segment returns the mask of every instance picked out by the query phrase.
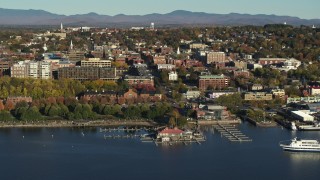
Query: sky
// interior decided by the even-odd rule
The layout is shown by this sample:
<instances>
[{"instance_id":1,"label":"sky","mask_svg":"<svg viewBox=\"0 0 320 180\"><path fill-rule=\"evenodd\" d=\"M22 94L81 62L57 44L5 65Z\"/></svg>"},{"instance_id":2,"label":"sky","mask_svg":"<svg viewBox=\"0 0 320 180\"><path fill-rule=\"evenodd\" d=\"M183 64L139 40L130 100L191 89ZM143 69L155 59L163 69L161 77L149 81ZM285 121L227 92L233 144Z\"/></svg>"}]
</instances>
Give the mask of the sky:
<instances>
[{"instance_id":1,"label":"sky","mask_svg":"<svg viewBox=\"0 0 320 180\"><path fill-rule=\"evenodd\" d=\"M235 13L256 14L265 14L286 15L299 17L305 19L320 19L320 0L0 0L0 8L15 9L39 9L51 12L52 13L68 15L79 14L85 14L90 12L94 12L99 14L108 15L124 14L131 15L143 15L153 13L168 13L177 10L186 10L196 12L201 12L221 14Z\"/></svg>"}]
</instances>

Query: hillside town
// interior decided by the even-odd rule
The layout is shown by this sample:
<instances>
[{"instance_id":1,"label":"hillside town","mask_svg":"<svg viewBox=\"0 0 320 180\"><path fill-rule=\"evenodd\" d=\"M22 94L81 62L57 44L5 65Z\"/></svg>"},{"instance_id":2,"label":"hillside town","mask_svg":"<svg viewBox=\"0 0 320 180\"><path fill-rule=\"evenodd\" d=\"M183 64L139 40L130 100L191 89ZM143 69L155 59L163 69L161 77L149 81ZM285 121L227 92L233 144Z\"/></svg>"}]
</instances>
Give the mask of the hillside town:
<instances>
[{"instance_id":1,"label":"hillside town","mask_svg":"<svg viewBox=\"0 0 320 180\"><path fill-rule=\"evenodd\" d=\"M318 70L320 66L320 32L319 28L305 26L295 27L283 24L272 24L263 26L171 28L157 28L155 23L150 23L150 27L134 27L126 29L87 27L65 27L62 23L58 29L9 29L3 28L0 32L0 120L5 122L14 121L67 120L106 120L110 119L125 120L144 120L182 127L189 122L204 124L218 122L237 122L241 118L261 126L275 126L275 122L292 129L292 122L300 129L306 126L317 127L320 107L320 75Z\"/></svg>"}]
</instances>

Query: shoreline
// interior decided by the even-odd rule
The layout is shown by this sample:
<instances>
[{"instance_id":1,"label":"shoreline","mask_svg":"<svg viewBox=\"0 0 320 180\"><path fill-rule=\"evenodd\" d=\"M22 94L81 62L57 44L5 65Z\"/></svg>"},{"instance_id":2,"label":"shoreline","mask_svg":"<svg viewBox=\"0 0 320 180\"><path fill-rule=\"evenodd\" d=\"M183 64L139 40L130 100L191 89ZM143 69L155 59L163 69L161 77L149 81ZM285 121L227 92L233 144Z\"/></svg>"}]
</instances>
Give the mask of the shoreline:
<instances>
[{"instance_id":1,"label":"shoreline","mask_svg":"<svg viewBox=\"0 0 320 180\"><path fill-rule=\"evenodd\" d=\"M119 120L120 121L112 120L105 120L85 121L69 121L55 120L57 121L51 120L53 121L47 121L27 122L9 122L11 123L5 122L0 122L0 128L54 128L75 127L97 127L118 126L154 126L158 125L156 122L143 120L131 121L133 120L129 121Z\"/></svg>"},{"instance_id":2,"label":"shoreline","mask_svg":"<svg viewBox=\"0 0 320 180\"><path fill-rule=\"evenodd\" d=\"M5 128L68 128L77 127L81 128L88 127L98 127L119 126L140 126L153 127L159 125L161 125L156 122L147 120L103 120L81 121L75 121L55 120L49 120L45 121L16 121L4 122L0 122L0 129ZM201 120L203 121L189 121L188 124L196 124L206 126L206 125L223 124L241 124L241 120L221 120L215 121L211 120L209 121L205 121Z\"/></svg>"}]
</instances>

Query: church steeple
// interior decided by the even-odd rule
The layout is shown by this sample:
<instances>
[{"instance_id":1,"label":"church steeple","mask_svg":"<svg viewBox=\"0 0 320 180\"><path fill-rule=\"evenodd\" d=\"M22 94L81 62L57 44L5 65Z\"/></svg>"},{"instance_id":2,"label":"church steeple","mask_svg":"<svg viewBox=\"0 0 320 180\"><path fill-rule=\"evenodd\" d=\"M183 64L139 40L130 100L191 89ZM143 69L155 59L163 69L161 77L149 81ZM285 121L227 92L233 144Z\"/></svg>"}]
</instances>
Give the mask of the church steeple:
<instances>
[{"instance_id":1,"label":"church steeple","mask_svg":"<svg viewBox=\"0 0 320 180\"><path fill-rule=\"evenodd\" d=\"M62 33L64 31L62 22L61 21L60 30Z\"/></svg>"},{"instance_id":2,"label":"church steeple","mask_svg":"<svg viewBox=\"0 0 320 180\"><path fill-rule=\"evenodd\" d=\"M74 46L73 48L73 43L71 39L70 46L70 50L73 50Z\"/></svg>"}]
</instances>

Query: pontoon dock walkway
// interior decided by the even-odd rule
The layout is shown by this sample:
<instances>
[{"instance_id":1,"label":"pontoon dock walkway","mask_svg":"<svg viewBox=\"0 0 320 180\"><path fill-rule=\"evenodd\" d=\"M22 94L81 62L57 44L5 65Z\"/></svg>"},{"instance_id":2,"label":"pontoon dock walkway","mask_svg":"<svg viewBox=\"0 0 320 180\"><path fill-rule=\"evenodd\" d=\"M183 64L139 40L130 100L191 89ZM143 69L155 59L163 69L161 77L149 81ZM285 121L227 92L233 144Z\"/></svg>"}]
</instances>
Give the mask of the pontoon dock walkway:
<instances>
[{"instance_id":1,"label":"pontoon dock walkway","mask_svg":"<svg viewBox=\"0 0 320 180\"><path fill-rule=\"evenodd\" d=\"M213 125L213 126L215 129L229 140L233 142L251 142L252 140L237 129L232 125L226 125L216 124L218 125Z\"/></svg>"}]
</instances>

